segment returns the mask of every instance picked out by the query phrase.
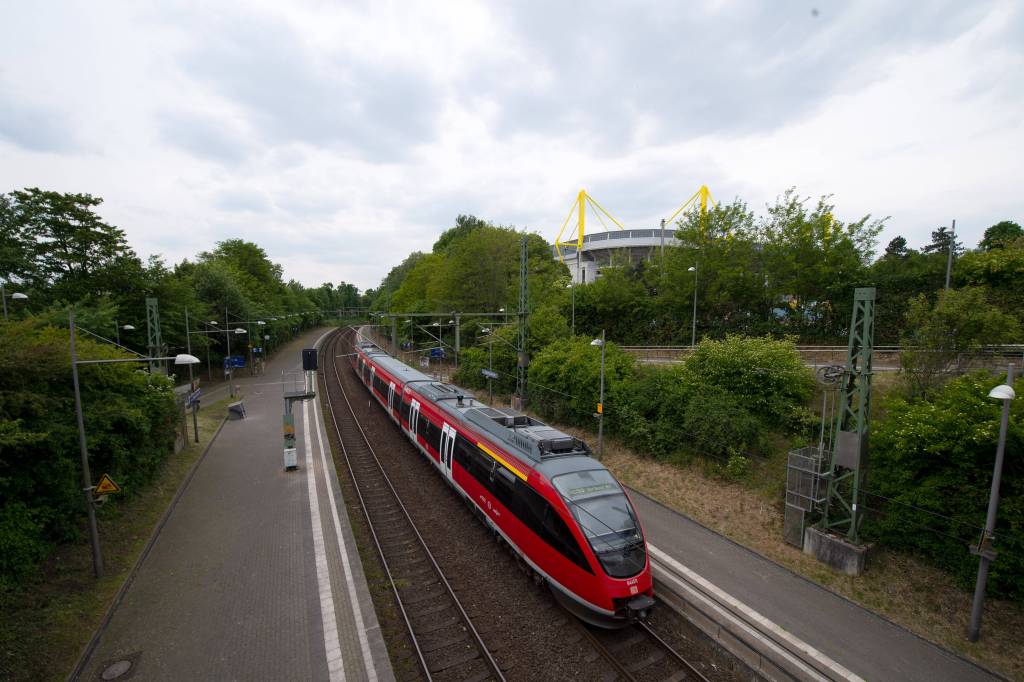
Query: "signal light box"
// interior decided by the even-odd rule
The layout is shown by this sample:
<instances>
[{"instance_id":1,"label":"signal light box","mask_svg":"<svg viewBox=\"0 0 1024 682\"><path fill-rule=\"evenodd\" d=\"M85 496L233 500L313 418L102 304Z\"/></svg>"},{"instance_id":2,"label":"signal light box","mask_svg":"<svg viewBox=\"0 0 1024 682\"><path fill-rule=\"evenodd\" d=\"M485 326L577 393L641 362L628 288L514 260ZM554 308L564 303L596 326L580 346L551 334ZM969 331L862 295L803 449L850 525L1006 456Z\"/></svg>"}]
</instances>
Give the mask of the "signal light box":
<instances>
[{"instance_id":1,"label":"signal light box","mask_svg":"<svg viewBox=\"0 0 1024 682\"><path fill-rule=\"evenodd\" d=\"M317 350L313 348L302 349L302 360L303 370L308 371L313 371L317 370Z\"/></svg>"}]
</instances>

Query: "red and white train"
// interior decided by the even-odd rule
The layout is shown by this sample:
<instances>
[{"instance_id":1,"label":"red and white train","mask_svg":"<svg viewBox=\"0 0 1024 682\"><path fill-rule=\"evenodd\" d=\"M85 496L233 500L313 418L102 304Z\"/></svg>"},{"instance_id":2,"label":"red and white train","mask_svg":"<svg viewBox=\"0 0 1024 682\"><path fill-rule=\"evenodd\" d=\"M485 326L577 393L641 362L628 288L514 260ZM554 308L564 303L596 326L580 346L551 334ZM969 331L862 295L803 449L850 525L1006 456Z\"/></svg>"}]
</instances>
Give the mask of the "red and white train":
<instances>
[{"instance_id":1,"label":"red and white train","mask_svg":"<svg viewBox=\"0 0 1024 682\"><path fill-rule=\"evenodd\" d=\"M453 488L468 501L485 523L505 540L530 568L545 580L556 597L582 620L606 627L621 627L646 616L654 604L651 571L643 530L633 506L623 488L600 462L592 458L586 443L519 412L485 406L457 386L442 383L402 363L370 343L358 340L353 348L352 365L364 385Z\"/></svg>"}]
</instances>

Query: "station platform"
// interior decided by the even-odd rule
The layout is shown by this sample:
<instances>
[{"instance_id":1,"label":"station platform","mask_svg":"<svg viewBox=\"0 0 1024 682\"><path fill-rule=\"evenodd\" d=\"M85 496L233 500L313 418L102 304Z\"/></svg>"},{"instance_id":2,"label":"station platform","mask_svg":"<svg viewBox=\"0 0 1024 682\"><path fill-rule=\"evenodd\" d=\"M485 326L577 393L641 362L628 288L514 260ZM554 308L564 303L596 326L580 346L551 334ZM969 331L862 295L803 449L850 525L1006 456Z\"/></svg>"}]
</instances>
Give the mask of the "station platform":
<instances>
[{"instance_id":1,"label":"station platform","mask_svg":"<svg viewBox=\"0 0 1024 682\"><path fill-rule=\"evenodd\" d=\"M246 418L226 421L192 476L85 661L78 679L97 681L112 664L128 660L132 666L122 679L169 680L363 680L387 682L394 678L339 487L319 404L308 401L294 406L299 469L290 472L283 469L281 372L301 369L300 350L324 339L322 329L288 344L268 363L263 376L235 378L244 396Z\"/></svg>"},{"instance_id":2,"label":"station platform","mask_svg":"<svg viewBox=\"0 0 1024 682\"><path fill-rule=\"evenodd\" d=\"M635 490L629 492L641 518L652 555L663 554L701 576L720 591L736 600L845 669L835 679L892 680L931 682L953 681L964 682L997 680L1001 678L738 544Z\"/></svg>"}]
</instances>

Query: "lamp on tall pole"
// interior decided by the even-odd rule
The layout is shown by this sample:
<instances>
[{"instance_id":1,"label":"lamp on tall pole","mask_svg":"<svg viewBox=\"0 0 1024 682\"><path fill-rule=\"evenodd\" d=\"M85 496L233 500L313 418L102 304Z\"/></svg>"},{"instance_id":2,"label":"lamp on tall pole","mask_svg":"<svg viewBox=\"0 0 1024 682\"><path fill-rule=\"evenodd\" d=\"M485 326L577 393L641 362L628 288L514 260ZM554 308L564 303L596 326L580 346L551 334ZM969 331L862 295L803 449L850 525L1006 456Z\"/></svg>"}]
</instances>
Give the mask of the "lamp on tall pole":
<instances>
[{"instance_id":1,"label":"lamp on tall pole","mask_svg":"<svg viewBox=\"0 0 1024 682\"><path fill-rule=\"evenodd\" d=\"M694 272L694 286L693 309L692 321L691 344L691 348L695 346L696 330L697 293L698 274L696 265L695 265L688 268L688 272Z\"/></svg>"},{"instance_id":2,"label":"lamp on tall pole","mask_svg":"<svg viewBox=\"0 0 1024 682\"><path fill-rule=\"evenodd\" d=\"M592 340L591 346L601 346L601 358L600 381L599 401L597 405L597 411L596 416L598 420L598 459L601 459L603 454L603 406L604 384L605 362L605 330L602 330L601 338Z\"/></svg>"},{"instance_id":3,"label":"lamp on tall pole","mask_svg":"<svg viewBox=\"0 0 1024 682\"><path fill-rule=\"evenodd\" d=\"M108 364L130 362L145 362L173 360L175 365L192 365L201 361L188 353L167 357L146 357L97 360L78 360L76 350L76 329L73 309L69 314L70 340L70 350L73 385L82 469L82 488L84 495L88 518L90 538L93 556L94 571L97 578L102 577L103 571L103 563L100 549L93 497L92 493L94 486L92 485L88 459L88 453L79 381L78 366L88 364Z\"/></svg>"},{"instance_id":4,"label":"lamp on tall pole","mask_svg":"<svg viewBox=\"0 0 1024 682\"><path fill-rule=\"evenodd\" d=\"M981 615L985 594L989 565L997 554L992 548L996 518L999 501L999 494L1009 420L1010 404L1016 397L1013 387L1014 367L1011 363L1007 371L1007 383L993 388L988 395L1003 402L1000 431L996 454L985 529L979 544L971 547L971 551L980 557L976 586L968 632L968 639L972 642L979 640Z\"/></svg>"},{"instance_id":5,"label":"lamp on tall pole","mask_svg":"<svg viewBox=\"0 0 1024 682\"><path fill-rule=\"evenodd\" d=\"M117 345L121 346L120 337L120 330L129 331L133 331L136 329L132 324L119 325L119 322L115 320L115 327L116 339Z\"/></svg>"},{"instance_id":6,"label":"lamp on tall pole","mask_svg":"<svg viewBox=\"0 0 1024 682\"><path fill-rule=\"evenodd\" d=\"M0 282L0 300L2 300L3 316L5 322L8 318L7 300L8 296L5 291L5 283ZM26 300L29 298L26 294L19 292L15 292L8 297L13 300Z\"/></svg>"}]
</instances>

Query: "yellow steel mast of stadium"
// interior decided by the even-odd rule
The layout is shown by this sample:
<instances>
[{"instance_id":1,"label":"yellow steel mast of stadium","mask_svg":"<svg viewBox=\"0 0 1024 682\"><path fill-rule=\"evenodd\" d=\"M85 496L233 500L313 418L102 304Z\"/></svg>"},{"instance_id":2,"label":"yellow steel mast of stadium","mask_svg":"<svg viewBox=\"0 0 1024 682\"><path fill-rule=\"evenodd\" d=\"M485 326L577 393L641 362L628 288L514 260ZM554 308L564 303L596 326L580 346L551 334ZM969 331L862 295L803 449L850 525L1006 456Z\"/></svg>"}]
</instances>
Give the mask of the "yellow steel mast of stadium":
<instances>
[{"instance_id":1,"label":"yellow steel mast of stadium","mask_svg":"<svg viewBox=\"0 0 1024 682\"><path fill-rule=\"evenodd\" d=\"M718 203L712 197L710 191L706 185L701 185L699 189L662 224L665 225L670 225L675 218L686 210L699 200L700 214L700 237L704 238L705 222L709 200L713 207L717 207Z\"/></svg>"},{"instance_id":2,"label":"yellow steel mast of stadium","mask_svg":"<svg viewBox=\"0 0 1024 682\"><path fill-rule=\"evenodd\" d=\"M578 252L582 249L585 226L586 205L589 203L595 214L607 232L608 228L601 216L602 212L606 216L621 230L626 229L585 191L585 189L581 189L568 214L556 238L555 243L560 261L564 263L564 256L561 249L562 246L576 246ZM577 240L562 242L561 238L575 213L577 217Z\"/></svg>"}]
</instances>

